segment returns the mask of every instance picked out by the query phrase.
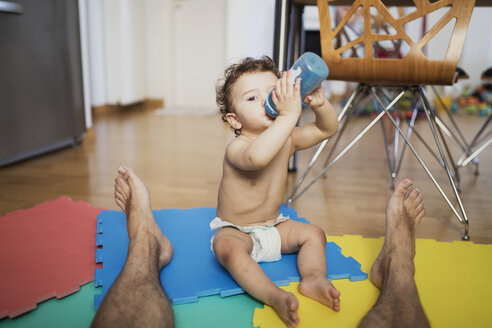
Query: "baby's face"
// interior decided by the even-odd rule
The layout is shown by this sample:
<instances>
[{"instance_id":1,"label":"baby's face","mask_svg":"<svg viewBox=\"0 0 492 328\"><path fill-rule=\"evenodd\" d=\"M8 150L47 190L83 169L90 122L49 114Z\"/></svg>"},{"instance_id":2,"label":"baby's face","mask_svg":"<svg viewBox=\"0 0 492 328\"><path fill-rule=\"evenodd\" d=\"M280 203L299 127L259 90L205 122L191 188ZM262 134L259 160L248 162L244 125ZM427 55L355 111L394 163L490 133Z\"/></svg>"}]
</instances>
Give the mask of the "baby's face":
<instances>
[{"instance_id":1,"label":"baby's face","mask_svg":"<svg viewBox=\"0 0 492 328\"><path fill-rule=\"evenodd\" d=\"M233 110L237 118L242 125L243 131L246 131L259 134L272 124L273 120L266 114L264 105L265 100L269 93L274 87L278 79L272 72L252 72L244 74L233 84L231 89L232 103Z\"/></svg>"}]
</instances>

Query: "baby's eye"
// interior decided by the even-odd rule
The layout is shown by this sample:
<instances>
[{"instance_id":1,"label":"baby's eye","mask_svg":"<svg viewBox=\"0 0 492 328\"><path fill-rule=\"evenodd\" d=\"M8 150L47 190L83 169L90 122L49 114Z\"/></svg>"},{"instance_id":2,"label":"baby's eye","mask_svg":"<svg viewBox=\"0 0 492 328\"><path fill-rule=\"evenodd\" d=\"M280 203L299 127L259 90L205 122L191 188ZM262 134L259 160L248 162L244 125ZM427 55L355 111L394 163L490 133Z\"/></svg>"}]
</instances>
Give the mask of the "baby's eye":
<instances>
[{"instance_id":1,"label":"baby's eye","mask_svg":"<svg viewBox=\"0 0 492 328\"><path fill-rule=\"evenodd\" d=\"M248 101L254 101L258 99L258 97L256 96L250 96L248 99Z\"/></svg>"}]
</instances>

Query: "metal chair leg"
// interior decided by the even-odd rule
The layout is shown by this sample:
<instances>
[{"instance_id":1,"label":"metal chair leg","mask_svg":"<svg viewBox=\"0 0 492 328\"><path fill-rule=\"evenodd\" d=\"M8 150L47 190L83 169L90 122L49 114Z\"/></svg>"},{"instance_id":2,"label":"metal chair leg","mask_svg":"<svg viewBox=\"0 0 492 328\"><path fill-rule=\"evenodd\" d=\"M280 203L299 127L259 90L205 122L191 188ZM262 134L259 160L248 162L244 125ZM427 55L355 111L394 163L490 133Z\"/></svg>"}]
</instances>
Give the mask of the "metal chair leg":
<instances>
[{"instance_id":1,"label":"metal chair leg","mask_svg":"<svg viewBox=\"0 0 492 328\"><path fill-rule=\"evenodd\" d=\"M463 218L462 218L445 193L417 152L409 140L398 126L393 118L385 107L378 95L371 89L373 95L383 109L388 115L389 118L415 156L447 203L460 222L465 225L465 231L462 238L465 240L469 240L468 229L469 226L467 216L458 193L449 169L432 122L428 105L426 102L425 93L422 94L422 86L419 87L420 98L424 107L432 131L442 159L445 165L446 173L447 173L455 195L458 201Z\"/></svg>"},{"instance_id":2,"label":"metal chair leg","mask_svg":"<svg viewBox=\"0 0 492 328\"><path fill-rule=\"evenodd\" d=\"M354 98L354 103L358 105L352 106L352 110L344 118L344 122L340 121L340 128L334 143L330 150L330 151L324 162L323 167L327 165L331 159L340 139L344 132L350 120L357 115L360 110L366 103L370 96L368 95L364 98L362 98L366 92L367 86L363 85L359 94L357 98ZM322 178L326 178L326 171L325 173Z\"/></svg>"},{"instance_id":3,"label":"metal chair leg","mask_svg":"<svg viewBox=\"0 0 492 328\"><path fill-rule=\"evenodd\" d=\"M462 158L464 159L467 155L471 155L472 153L471 149L473 148L472 144L474 143L473 141L469 145L458 126L450 110L444 103L442 99L434 86L431 87L438 100L445 111L456 132L458 133L458 137L454 134L450 128L442 121L437 113L436 114L437 118L436 122L440 128L464 153ZM478 167L479 159L475 156L479 154L478 153L471 159L475 167L475 174L478 175ZM457 168L461 167L460 160L456 164Z\"/></svg>"},{"instance_id":4,"label":"metal chair leg","mask_svg":"<svg viewBox=\"0 0 492 328\"><path fill-rule=\"evenodd\" d=\"M338 155L323 168L318 175L313 178L298 194L292 193L288 200L288 204L290 205L309 189L328 169L342 157L343 157L348 150L349 150L375 125L388 110L392 108L397 101L402 97L405 92L404 89L392 102L385 107L385 111L381 111L353 140L341 151L338 154Z\"/></svg>"},{"instance_id":5,"label":"metal chair leg","mask_svg":"<svg viewBox=\"0 0 492 328\"><path fill-rule=\"evenodd\" d=\"M445 165L445 169L453 191L458 202L459 207L461 212L463 216L463 222L461 222L465 224L465 231L463 237L464 240L469 240L470 238L468 234L468 219L462 201L455 184L448 165L445 155L443 151L433 123L432 116L435 114L431 111L429 103L422 85L420 85L419 88L420 98L425 111L432 132L437 146L442 159ZM441 134L442 141L447 149L447 145ZM438 129L439 133L442 132Z\"/></svg>"},{"instance_id":6,"label":"metal chair leg","mask_svg":"<svg viewBox=\"0 0 492 328\"><path fill-rule=\"evenodd\" d=\"M491 138L483 144L473 153L462 162L460 166L464 166L466 165L481 152L492 143L492 138Z\"/></svg>"},{"instance_id":7,"label":"metal chair leg","mask_svg":"<svg viewBox=\"0 0 492 328\"><path fill-rule=\"evenodd\" d=\"M390 150L391 147L389 143L388 136L386 135L386 131L385 129L383 120L380 120L380 125L381 127L384 146L385 153L389 172L391 181L391 189L394 190L394 177L396 176L395 157L396 155L393 151L393 157L391 157ZM398 147L394 143L393 147Z\"/></svg>"},{"instance_id":8,"label":"metal chair leg","mask_svg":"<svg viewBox=\"0 0 492 328\"><path fill-rule=\"evenodd\" d=\"M422 106L423 105L426 105L431 114L431 117L435 125L436 131L438 132L447 155L450 160L451 166L449 165L447 166L452 168L452 176L456 183L458 191L461 192L461 178L459 172L449 148L447 143L444 138L443 132L464 151L465 151L464 147L458 139L445 123L439 118L437 111L431 108L425 93L423 93L426 103L424 104L422 101L422 93L424 89L422 88L417 90L421 99ZM450 112L441 100L440 100L444 108L462 139L466 145L466 141L460 131ZM441 160L441 166L445 167L444 166L444 160ZM434 92L438 95L435 89Z\"/></svg>"},{"instance_id":9,"label":"metal chair leg","mask_svg":"<svg viewBox=\"0 0 492 328\"><path fill-rule=\"evenodd\" d=\"M462 142L461 146L465 145L466 147L467 143L467 142L458 125L454 119L453 115L449 109L444 103L440 95L437 91L434 85L431 86L431 87L438 100L445 111L454 128ZM454 135L450 135L450 136L455 142L459 142L459 139ZM451 132L449 128L447 129Z\"/></svg>"},{"instance_id":10,"label":"metal chair leg","mask_svg":"<svg viewBox=\"0 0 492 328\"><path fill-rule=\"evenodd\" d=\"M350 121L354 115L354 110L352 110L344 117L343 124L341 120L341 122L339 130L336 135L334 143L333 143L323 165L323 167L327 165L327 164L331 159L334 153L335 149L336 149L341 138L344 134L346 128L349 124ZM323 176L323 180L327 177L326 172Z\"/></svg>"},{"instance_id":11,"label":"metal chair leg","mask_svg":"<svg viewBox=\"0 0 492 328\"><path fill-rule=\"evenodd\" d=\"M479 142L480 137L492 119L492 115L490 115L480 128L465 152L459 160L458 159L457 165L461 167L465 166L472 160L481 152L488 146L492 143L492 136L488 140L480 144L480 141ZM472 153L472 149L478 144L480 145L477 150ZM478 174L478 171L475 173Z\"/></svg>"},{"instance_id":12,"label":"metal chair leg","mask_svg":"<svg viewBox=\"0 0 492 328\"><path fill-rule=\"evenodd\" d=\"M407 118L405 120L411 129L411 130L408 131L407 136L408 140L410 137L411 133L413 133L427 149L430 153L443 168L444 168L444 163L435 152L429 145L426 140L422 137L414 127L416 116L418 112L418 104L415 104L412 118L409 123ZM436 116L435 118L435 122L437 126L441 127L440 122ZM414 88L412 91L414 95L415 96L416 96L417 90L419 90ZM454 179L456 173L454 171L452 172L451 172ZM406 144L406 143L404 143L404 148L402 152L402 154L405 148ZM401 159L398 167L400 168L401 166ZM443 128L446 129L446 127ZM402 155L401 158L402 160ZM454 160L453 163L454 165ZM399 173L399 168L398 171Z\"/></svg>"},{"instance_id":13,"label":"metal chair leg","mask_svg":"<svg viewBox=\"0 0 492 328\"><path fill-rule=\"evenodd\" d=\"M399 142L399 137L397 132L395 128L394 133L393 152L393 171L391 175L391 190L394 190L395 186L395 181L397 176L396 169L396 163L398 158ZM399 127L400 125L400 119L398 115L397 118L397 123Z\"/></svg>"},{"instance_id":14,"label":"metal chair leg","mask_svg":"<svg viewBox=\"0 0 492 328\"><path fill-rule=\"evenodd\" d=\"M322 142L313 156L310 161L306 169L297 181L296 184L291 192L288 197L288 204L292 203L292 198L295 194L302 183L322 152L326 145L329 140L328 138ZM349 109L351 109L353 101L361 93L362 87L360 84L354 91L346 104L340 113L338 117L339 123L343 119Z\"/></svg>"},{"instance_id":15,"label":"metal chair leg","mask_svg":"<svg viewBox=\"0 0 492 328\"><path fill-rule=\"evenodd\" d=\"M440 165L444 167L444 163L443 162L429 145L426 141L415 128L412 128L412 132L426 148L429 152L436 160ZM409 124L411 123L406 122Z\"/></svg>"},{"instance_id":16,"label":"metal chair leg","mask_svg":"<svg viewBox=\"0 0 492 328\"><path fill-rule=\"evenodd\" d=\"M396 179L400 170L402 162L405 152L407 144L403 142L402 148L400 153L399 149L399 135L396 129L394 131L393 151L391 156L389 152L390 146L389 148L387 137L381 120L382 131L389 171L390 171L391 189L394 190ZM412 133L418 111L418 108L415 104L409 126L407 130L406 137L409 139ZM392 98L386 90L377 88L379 89L376 90L380 92L381 96L385 98L386 102L390 102ZM400 117L403 117L399 110L395 110L396 116L396 121L398 126L400 126Z\"/></svg>"},{"instance_id":17,"label":"metal chair leg","mask_svg":"<svg viewBox=\"0 0 492 328\"><path fill-rule=\"evenodd\" d=\"M387 133L387 130L384 125L384 120L380 120L380 123L383 140L385 153L389 172L391 181L391 189L394 190L394 179L396 167L395 166L396 161L395 158L397 151L393 150L393 158L391 155L390 148L391 148ZM391 102L391 97L384 92L384 90L378 90L383 98L386 100L386 104ZM395 143L397 139L393 138L393 149L397 146ZM373 99L374 103L376 101Z\"/></svg>"},{"instance_id":18,"label":"metal chair leg","mask_svg":"<svg viewBox=\"0 0 492 328\"><path fill-rule=\"evenodd\" d=\"M406 136L408 140L410 138L413 131L414 131L414 127L416 119L418 112L418 107L414 105L412 116L410 120L409 125ZM400 156L399 162L396 169L396 175L397 177L401 168L402 162L405 152L407 145L406 143L403 143L402 150Z\"/></svg>"},{"instance_id":19,"label":"metal chair leg","mask_svg":"<svg viewBox=\"0 0 492 328\"><path fill-rule=\"evenodd\" d=\"M436 130L438 131L443 144L451 164L452 171L451 176L456 183L458 192L461 192L461 179L458 168L449 149L447 142L444 139L442 131L436 121L436 119L435 112L430 109L430 107L428 107L429 110L432 114L432 118L433 118L437 128Z\"/></svg>"},{"instance_id":20,"label":"metal chair leg","mask_svg":"<svg viewBox=\"0 0 492 328\"><path fill-rule=\"evenodd\" d=\"M389 104L385 104L377 94L380 87L369 86L361 86L366 88L382 109L382 110L349 144L337 154L335 158L324 165L323 169L300 191L298 190L305 179L307 173L312 167L326 144L327 140L322 143L306 170L297 183L294 189L289 196L288 203L290 205L301 196L334 164L349 150L386 114L401 138L405 141L400 156L398 166L396 164L398 153L398 146L395 147L393 153L393 163L390 159L389 152L387 153L388 163L393 169L390 171L396 176L400 169L403 154L406 147L410 149L442 196L457 218L464 226L464 234L462 238L465 240L470 240L468 219L454 180L457 173L457 166L455 166L443 134L443 129L437 116L431 109L422 86L413 89L414 94L418 96L420 102L424 110L440 156L440 159L425 142L425 140L415 131L414 126L418 108L414 106L414 111L411 118L408 129L405 134L402 130L399 123L390 115L390 111L403 95L407 89L403 89ZM459 213L419 155L409 140L412 132L418 137L431 152L445 170L459 206ZM339 122L351 104L355 97L355 91L339 117ZM482 145L478 151L481 151L492 142L492 137ZM452 173L446 157L445 152L453 163L454 172ZM479 139L484 129L475 137L475 141ZM355 89L361 92L364 89ZM388 102L389 97L385 96Z\"/></svg>"}]
</instances>

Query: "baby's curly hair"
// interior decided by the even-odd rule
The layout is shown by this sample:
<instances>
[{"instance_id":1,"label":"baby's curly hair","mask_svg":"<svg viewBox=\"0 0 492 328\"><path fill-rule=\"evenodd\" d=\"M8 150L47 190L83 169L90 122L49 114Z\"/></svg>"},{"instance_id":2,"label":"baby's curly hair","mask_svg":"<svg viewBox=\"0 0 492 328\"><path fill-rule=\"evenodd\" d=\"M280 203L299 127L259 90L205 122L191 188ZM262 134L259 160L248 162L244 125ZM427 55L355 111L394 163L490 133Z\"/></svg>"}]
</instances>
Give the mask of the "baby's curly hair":
<instances>
[{"instance_id":1,"label":"baby's curly hair","mask_svg":"<svg viewBox=\"0 0 492 328\"><path fill-rule=\"evenodd\" d=\"M279 72L275 65L274 61L269 56L263 56L258 59L247 57L240 61L239 63L230 65L225 71L223 78L219 79L216 85L216 100L219 110L222 115L222 120L227 123L226 114L232 112L231 86L244 74L255 72L272 72L275 76L279 77ZM236 135L240 135L240 130L235 129L234 131Z\"/></svg>"}]
</instances>

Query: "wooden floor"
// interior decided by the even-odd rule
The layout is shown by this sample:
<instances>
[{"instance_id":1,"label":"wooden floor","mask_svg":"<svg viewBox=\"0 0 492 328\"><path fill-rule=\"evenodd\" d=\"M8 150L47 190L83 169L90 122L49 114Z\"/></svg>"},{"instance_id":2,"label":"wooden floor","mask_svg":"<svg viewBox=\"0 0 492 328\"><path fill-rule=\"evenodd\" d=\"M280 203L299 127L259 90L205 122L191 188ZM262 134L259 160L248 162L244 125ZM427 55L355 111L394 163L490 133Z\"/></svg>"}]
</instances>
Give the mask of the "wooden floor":
<instances>
[{"instance_id":1,"label":"wooden floor","mask_svg":"<svg viewBox=\"0 0 492 328\"><path fill-rule=\"evenodd\" d=\"M0 169L0 215L14 210L32 207L38 203L66 195L75 200L87 201L95 207L115 209L113 198L113 182L118 165L124 164L134 168L151 190L153 208L185 208L216 205L217 190L221 176L221 166L224 148L233 133L221 122L219 115L186 116L160 115L137 106L132 108L114 110L109 114L95 116L94 125L80 146L62 150ZM384 214L385 206L391 193L380 125L376 125L361 141L327 172L327 177L318 181L293 204L300 215L319 225L329 234L357 234L370 237L383 236L385 231ZM410 177L423 193L427 214L416 233L418 237L445 241L460 240L463 228L414 157L407 148L399 178ZM462 197L470 222L470 235L474 243L492 243L492 146L480 155L480 175L475 177L473 167L462 168ZM438 163L413 136L416 147L448 194L452 195L446 175ZM460 116L457 119L469 141L484 119L480 117ZM369 121L369 117L359 117L350 123L341 144L345 144ZM300 153L298 160L299 173L290 173L288 190L292 189L296 179L314 152L314 148ZM425 119L417 122L417 129L427 140L432 141ZM449 143L453 153L458 154L458 148ZM318 173L321 167L315 166L311 175Z\"/></svg>"}]
</instances>

